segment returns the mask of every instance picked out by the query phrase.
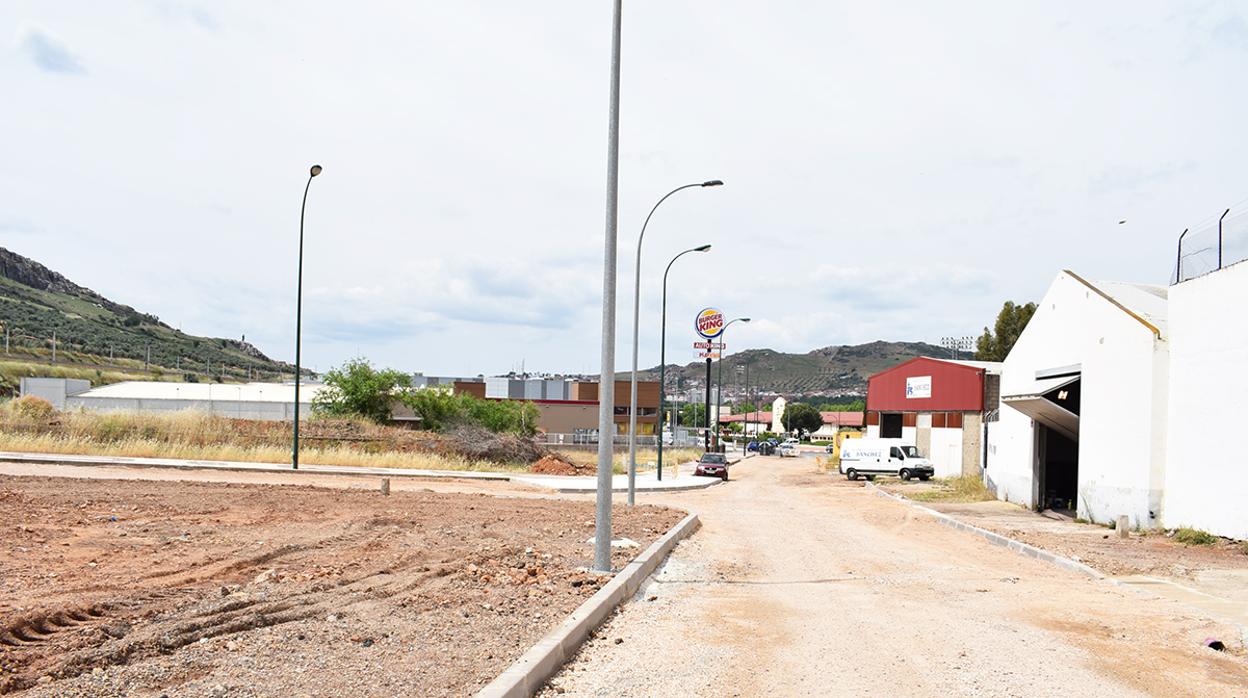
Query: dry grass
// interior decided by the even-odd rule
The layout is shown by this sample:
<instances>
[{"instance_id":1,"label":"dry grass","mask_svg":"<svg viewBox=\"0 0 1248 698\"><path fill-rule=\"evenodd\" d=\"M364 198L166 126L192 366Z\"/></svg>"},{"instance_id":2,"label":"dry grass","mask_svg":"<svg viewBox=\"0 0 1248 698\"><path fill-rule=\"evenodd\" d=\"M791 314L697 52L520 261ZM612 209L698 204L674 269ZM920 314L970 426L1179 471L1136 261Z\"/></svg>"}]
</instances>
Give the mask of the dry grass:
<instances>
[{"instance_id":1,"label":"dry grass","mask_svg":"<svg viewBox=\"0 0 1248 698\"><path fill-rule=\"evenodd\" d=\"M932 481L933 487L929 489L905 493L906 497L915 501L932 502L965 503L996 500L995 496L987 490L986 486L981 478L972 476L959 476L948 478L940 478Z\"/></svg>"},{"instance_id":2,"label":"dry grass","mask_svg":"<svg viewBox=\"0 0 1248 698\"><path fill-rule=\"evenodd\" d=\"M664 448L664 465L676 465L696 460L701 456L702 450L687 448ZM597 461L597 451L574 449L556 449L557 454L573 463L580 465L595 465ZM636 459L638 471L653 470L657 461L657 449L638 449ZM613 473L618 474L626 474L629 457L627 451L615 453L613 461Z\"/></svg>"},{"instance_id":3,"label":"dry grass","mask_svg":"<svg viewBox=\"0 0 1248 698\"><path fill-rule=\"evenodd\" d=\"M12 401L0 409L0 451L278 463L290 462L291 425L284 423L249 422L188 411L166 414L128 413L57 413L51 421L28 418L15 409ZM311 420L300 429L308 439L301 439L300 461L311 464L451 470L526 471L528 463L509 463L483 459L471 459L439 447L444 443L437 435L410 432L353 420Z\"/></svg>"}]
</instances>

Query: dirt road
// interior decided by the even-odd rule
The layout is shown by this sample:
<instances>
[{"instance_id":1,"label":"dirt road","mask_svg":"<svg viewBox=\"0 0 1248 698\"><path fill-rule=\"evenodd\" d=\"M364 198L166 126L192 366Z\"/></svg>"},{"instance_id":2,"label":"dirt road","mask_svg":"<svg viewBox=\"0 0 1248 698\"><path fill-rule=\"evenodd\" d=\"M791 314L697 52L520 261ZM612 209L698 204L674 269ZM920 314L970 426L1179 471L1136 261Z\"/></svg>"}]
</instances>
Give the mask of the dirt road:
<instances>
[{"instance_id":1,"label":"dirt road","mask_svg":"<svg viewBox=\"0 0 1248 698\"><path fill-rule=\"evenodd\" d=\"M954 695L1021 696L1248 695L1248 662L1243 655L1206 650L1200 642L1211 635L1241 644L1236 630L1205 619L1192 609L1058 569L937 524L919 512L853 484L817 473L809 461L754 458L734 468L729 485L667 499L701 514L702 531L679 546L661 571L547 687L544 696L699 696Z\"/></svg>"}]
</instances>

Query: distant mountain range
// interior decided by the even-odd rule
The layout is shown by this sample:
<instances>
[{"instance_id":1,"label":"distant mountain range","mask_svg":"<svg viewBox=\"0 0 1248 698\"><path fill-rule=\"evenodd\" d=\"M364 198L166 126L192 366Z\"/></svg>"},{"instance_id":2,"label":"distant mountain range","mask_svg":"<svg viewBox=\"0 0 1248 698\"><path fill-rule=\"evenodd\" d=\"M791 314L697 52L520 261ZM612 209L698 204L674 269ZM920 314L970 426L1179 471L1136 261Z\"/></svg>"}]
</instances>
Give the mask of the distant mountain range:
<instances>
[{"instance_id":1,"label":"distant mountain range","mask_svg":"<svg viewBox=\"0 0 1248 698\"><path fill-rule=\"evenodd\" d=\"M756 389L763 393L793 397L843 397L865 395L868 376L907 360L919 356L951 358L950 350L922 342L894 342L878 341L865 344L830 346L803 353L786 353L768 349L748 350L726 356L723 368L726 398L742 395L745 374L736 371L749 363L749 378L752 392ZM682 366L673 364L666 366L670 381L679 380L680 386L691 389L703 386L705 378L705 362L696 362ZM639 373L639 379L658 380L658 366ZM630 376L625 371L621 376L626 379Z\"/></svg>"},{"instance_id":2,"label":"distant mountain range","mask_svg":"<svg viewBox=\"0 0 1248 698\"><path fill-rule=\"evenodd\" d=\"M150 366L192 375L221 376L231 379L274 378L294 371L288 363L272 360L255 347L241 340L188 335L165 324L159 318L106 298L33 260L0 247L0 328L8 330L12 349L43 360L49 359L54 331L61 362L90 364L105 369L122 360L146 362L150 353Z\"/></svg>"}]
</instances>

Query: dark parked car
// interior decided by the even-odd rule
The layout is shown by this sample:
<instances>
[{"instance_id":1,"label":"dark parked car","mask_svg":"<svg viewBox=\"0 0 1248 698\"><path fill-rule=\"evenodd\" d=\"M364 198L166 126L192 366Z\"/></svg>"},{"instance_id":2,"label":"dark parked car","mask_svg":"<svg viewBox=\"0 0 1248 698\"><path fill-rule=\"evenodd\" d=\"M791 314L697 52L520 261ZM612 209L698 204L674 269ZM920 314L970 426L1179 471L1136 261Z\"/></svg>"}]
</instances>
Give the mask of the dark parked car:
<instances>
[{"instance_id":1,"label":"dark parked car","mask_svg":"<svg viewBox=\"0 0 1248 698\"><path fill-rule=\"evenodd\" d=\"M696 466L695 475L719 477L726 482L728 479L728 464L726 456L721 453L711 453L707 452L701 457Z\"/></svg>"},{"instance_id":2,"label":"dark parked car","mask_svg":"<svg viewBox=\"0 0 1248 698\"><path fill-rule=\"evenodd\" d=\"M769 441L764 441L759 444L758 451L759 455L766 456L774 455L777 446Z\"/></svg>"}]
</instances>

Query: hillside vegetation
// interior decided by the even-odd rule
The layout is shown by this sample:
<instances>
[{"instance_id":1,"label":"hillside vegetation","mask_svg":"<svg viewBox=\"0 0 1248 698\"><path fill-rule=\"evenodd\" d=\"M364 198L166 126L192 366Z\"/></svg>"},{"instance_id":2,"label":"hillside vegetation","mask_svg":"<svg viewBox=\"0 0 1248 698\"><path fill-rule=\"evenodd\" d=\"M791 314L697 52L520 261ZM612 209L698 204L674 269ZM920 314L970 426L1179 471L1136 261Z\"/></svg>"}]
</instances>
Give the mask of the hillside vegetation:
<instances>
[{"instance_id":1,"label":"hillside vegetation","mask_svg":"<svg viewBox=\"0 0 1248 698\"><path fill-rule=\"evenodd\" d=\"M43 375L86 378L94 383L136 379L181 380L273 380L294 371L288 364L270 359L254 347L241 340L192 336L170 327L154 316L108 299L19 254L0 247L0 331L8 330L9 352L2 357L9 366L0 373L0 393L10 394L21 375ZM56 364L52 360L53 335L56 339Z\"/></svg>"},{"instance_id":2,"label":"hillside vegetation","mask_svg":"<svg viewBox=\"0 0 1248 698\"><path fill-rule=\"evenodd\" d=\"M743 385L743 374L737 374L737 368L749 364L751 391L756 387L763 392L791 396L836 396L865 394L867 377L909 359L920 356L950 358L950 352L942 347L920 342L893 342L877 341L868 344L829 346L802 354L780 352L768 349L750 350L728 355L724 360L723 374L726 385L726 395L738 394ZM705 363L695 362L682 366L668 365L669 376L677 376L684 387L702 386L705 377ZM658 366L638 374L642 379L658 380Z\"/></svg>"}]
</instances>

